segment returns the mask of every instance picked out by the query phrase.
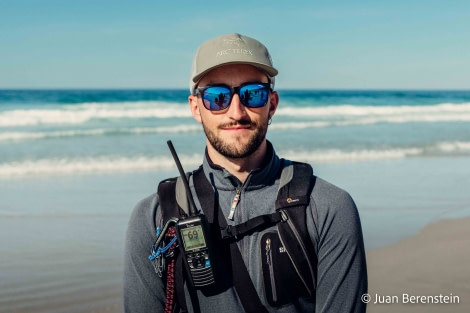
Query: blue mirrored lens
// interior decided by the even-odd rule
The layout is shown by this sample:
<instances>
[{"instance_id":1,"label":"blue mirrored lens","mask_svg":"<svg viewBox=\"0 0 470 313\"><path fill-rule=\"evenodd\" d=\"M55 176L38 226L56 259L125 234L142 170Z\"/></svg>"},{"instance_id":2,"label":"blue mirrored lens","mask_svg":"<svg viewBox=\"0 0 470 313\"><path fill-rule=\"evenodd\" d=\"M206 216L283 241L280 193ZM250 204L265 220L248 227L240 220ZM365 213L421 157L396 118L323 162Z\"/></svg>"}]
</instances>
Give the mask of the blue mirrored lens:
<instances>
[{"instance_id":1,"label":"blue mirrored lens","mask_svg":"<svg viewBox=\"0 0 470 313\"><path fill-rule=\"evenodd\" d=\"M225 86L210 86L205 88L201 88L202 92L202 99L205 107L210 110L215 111L226 109L230 104L233 96L232 91L238 94L241 102L244 106L252 108L258 108L263 106L267 103L270 89L268 84L252 83L248 83L237 87L232 88Z\"/></svg>"},{"instance_id":2,"label":"blue mirrored lens","mask_svg":"<svg viewBox=\"0 0 470 313\"><path fill-rule=\"evenodd\" d=\"M205 89L202 95L203 102L205 107L210 110L222 110L228 107L230 103L231 97L231 90L225 87L213 86L215 87L209 87Z\"/></svg>"},{"instance_id":3,"label":"blue mirrored lens","mask_svg":"<svg viewBox=\"0 0 470 313\"><path fill-rule=\"evenodd\" d=\"M240 88L239 95L241 101L245 106L255 108L264 106L267 103L269 91L267 87L260 84L250 84L244 86Z\"/></svg>"}]
</instances>

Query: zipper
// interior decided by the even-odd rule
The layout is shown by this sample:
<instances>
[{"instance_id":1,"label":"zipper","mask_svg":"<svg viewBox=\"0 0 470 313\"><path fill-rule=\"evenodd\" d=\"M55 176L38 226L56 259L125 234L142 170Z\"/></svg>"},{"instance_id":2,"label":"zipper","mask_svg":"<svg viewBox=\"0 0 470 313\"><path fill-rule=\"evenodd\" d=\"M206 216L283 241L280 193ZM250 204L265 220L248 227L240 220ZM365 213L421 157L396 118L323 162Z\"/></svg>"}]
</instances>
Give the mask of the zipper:
<instances>
[{"instance_id":1,"label":"zipper","mask_svg":"<svg viewBox=\"0 0 470 313\"><path fill-rule=\"evenodd\" d=\"M266 258L269 269L270 277L273 302L277 302L277 295L275 281L274 275L274 271L272 259L271 239L267 238L269 239L266 239L266 248L265 246L266 254Z\"/></svg>"},{"instance_id":2,"label":"zipper","mask_svg":"<svg viewBox=\"0 0 470 313\"><path fill-rule=\"evenodd\" d=\"M313 271L313 269L304 245L297 230L290 219L286 219L288 220L286 221L297 240L301 248L301 251L307 261L309 267L310 273L312 278L314 278ZM291 261L298 275L302 281L307 290L309 291L309 287L300 271L297 267L295 263L294 261L293 263L292 257L289 253L289 252L286 248L286 250ZM282 237L279 232L279 237L283 246L286 247ZM283 210L281 210L281 214L288 214Z\"/></svg>"},{"instance_id":3,"label":"zipper","mask_svg":"<svg viewBox=\"0 0 470 313\"><path fill-rule=\"evenodd\" d=\"M232 203L228 217L228 219L233 221L234 219L234 215L237 205L238 205L241 193L241 189L237 188L236 191L236 193L234 199L233 198Z\"/></svg>"}]
</instances>

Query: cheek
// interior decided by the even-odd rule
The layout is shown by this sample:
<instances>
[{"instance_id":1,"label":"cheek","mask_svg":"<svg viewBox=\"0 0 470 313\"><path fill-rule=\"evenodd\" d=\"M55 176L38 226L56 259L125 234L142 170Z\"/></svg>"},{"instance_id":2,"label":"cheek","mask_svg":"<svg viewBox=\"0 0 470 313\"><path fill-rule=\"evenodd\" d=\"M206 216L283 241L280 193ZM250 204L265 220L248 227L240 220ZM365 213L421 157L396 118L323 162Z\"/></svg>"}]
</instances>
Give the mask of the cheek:
<instances>
[{"instance_id":1,"label":"cheek","mask_svg":"<svg viewBox=\"0 0 470 313\"><path fill-rule=\"evenodd\" d=\"M212 116L210 112L205 112L207 111L204 107L200 107L199 110L199 119L198 121L205 125L203 126L211 128L216 124L216 120L214 116Z\"/></svg>"},{"instance_id":2,"label":"cheek","mask_svg":"<svg viewBox=\"0 0 470 313\"><path fill-rule=\"evenodd\" d=\"M197 121L200 123L202 123L202 119L203 121L200 110L198 107L195 112L194 111L193 116L196 120Z\"/></svg>"}]
</instances>

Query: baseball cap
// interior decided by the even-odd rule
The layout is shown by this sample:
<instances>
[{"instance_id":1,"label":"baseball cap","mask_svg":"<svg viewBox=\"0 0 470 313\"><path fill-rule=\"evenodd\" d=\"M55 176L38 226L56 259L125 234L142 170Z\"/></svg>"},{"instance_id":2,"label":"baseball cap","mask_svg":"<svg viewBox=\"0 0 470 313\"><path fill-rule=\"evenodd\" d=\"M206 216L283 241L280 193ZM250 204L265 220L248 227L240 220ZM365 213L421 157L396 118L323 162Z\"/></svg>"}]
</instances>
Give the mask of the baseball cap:
<instances>
[{"instance_id":1,"label":"baseball cap","mask_svg":"<svg viewBox=\"0 0 470 313\"><path fill-rule=\"evenodd\" d=\"M213 69L223 65L234 64L246 64L254 66L267 75L271 80L272 84L274 88L274 78L279 72L274 68L272 60L268 50L263 44L255 39L236 33L233 34L226 34L209 40L201 44L195 54L192 65L189 85L191 94L193 93L195 87L202 77Z\"/></svg>"}]
</instances>

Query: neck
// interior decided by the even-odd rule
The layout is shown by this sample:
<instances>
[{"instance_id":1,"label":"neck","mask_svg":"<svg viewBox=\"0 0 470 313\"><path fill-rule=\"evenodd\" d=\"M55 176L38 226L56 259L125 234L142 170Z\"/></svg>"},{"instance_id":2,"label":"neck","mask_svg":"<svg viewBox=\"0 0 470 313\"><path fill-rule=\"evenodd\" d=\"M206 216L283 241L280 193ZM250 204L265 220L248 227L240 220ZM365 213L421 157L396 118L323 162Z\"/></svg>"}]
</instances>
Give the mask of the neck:
<instances>
[{"instance_id":1,"label":"neck","mask_svg":"<svg viewBox=\"0 0 470 313\"><path fill-rule=\"evenodd\" d=\"M207 141L207 149L208 155L211 161L215 164L224 168L229 172L240 180L243 184L252 170L256 169L261 167L263 163L266 156L267 150L267 143L265 139L255 152L249 156L244 158L228 158L224 156L217 151Z\"/></svg>"}]
</instances>

